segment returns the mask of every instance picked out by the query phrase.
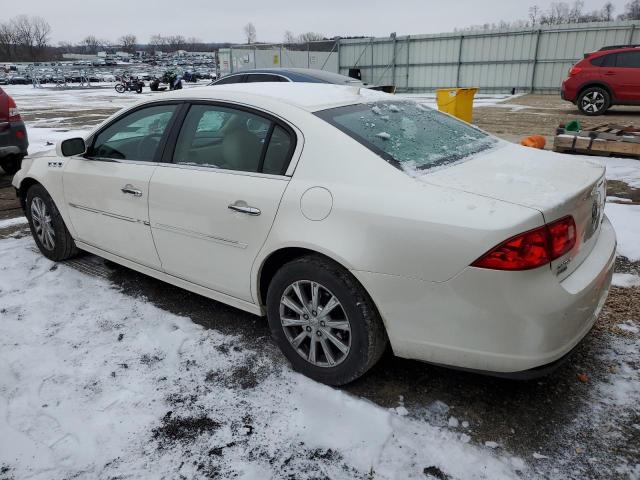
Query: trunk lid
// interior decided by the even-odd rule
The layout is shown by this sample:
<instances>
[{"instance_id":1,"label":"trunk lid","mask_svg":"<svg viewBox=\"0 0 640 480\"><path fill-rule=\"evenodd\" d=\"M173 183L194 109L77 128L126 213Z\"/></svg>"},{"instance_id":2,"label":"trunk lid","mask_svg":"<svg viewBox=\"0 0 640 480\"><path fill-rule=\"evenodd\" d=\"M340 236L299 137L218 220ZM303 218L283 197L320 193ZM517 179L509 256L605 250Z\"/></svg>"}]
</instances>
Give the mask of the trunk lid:
<instances>
[{"instance_id":1,"label":"trunk lid","mask_svg":"<svg viewBox=\"0 0 640 480\"><path fill-rule=\"evenodd\" d=\"M541 212L547 224L568 215L573 216L576 224L576 246L568 253L552 262L551 268L562 280L579 266L595 245L600 229L606 196L605 168L587 160L551 152L505 143L499 147L477 155L469 160L423 175L419 180L444 187L452 188L532 208Z\"/></svg>"}]
</instances>

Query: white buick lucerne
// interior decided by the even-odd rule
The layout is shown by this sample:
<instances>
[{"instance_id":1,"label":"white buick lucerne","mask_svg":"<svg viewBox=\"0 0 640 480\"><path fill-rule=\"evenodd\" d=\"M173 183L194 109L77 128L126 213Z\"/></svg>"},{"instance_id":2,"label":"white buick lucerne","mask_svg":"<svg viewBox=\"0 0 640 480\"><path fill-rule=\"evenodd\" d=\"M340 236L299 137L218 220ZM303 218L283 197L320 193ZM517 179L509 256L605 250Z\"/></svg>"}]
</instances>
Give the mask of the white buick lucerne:
<instances>
[{"instance_id":1,"label":"white buick lucerne","mask_svg":"<svg viewBox=\"0 0 640 480\"><path fill-rule=\"evenodd\" d=\"M373 366L389 343L396 356L495 374L538 375L567 355L590 330L606 298L615 261L616 237L603 209L605 198L604 168L578 158L511 145L449 116L399 97L357 88L330 85L273 83L196 88L157 97L115 114L86 137L63 140L54 152L25 159L14 181L37 245L45 256L58 262L84 250L191 291L268 318L273 337L294 368L315 379L330 384L344 384L360 376Z\"/></svg>"}]
</instances>

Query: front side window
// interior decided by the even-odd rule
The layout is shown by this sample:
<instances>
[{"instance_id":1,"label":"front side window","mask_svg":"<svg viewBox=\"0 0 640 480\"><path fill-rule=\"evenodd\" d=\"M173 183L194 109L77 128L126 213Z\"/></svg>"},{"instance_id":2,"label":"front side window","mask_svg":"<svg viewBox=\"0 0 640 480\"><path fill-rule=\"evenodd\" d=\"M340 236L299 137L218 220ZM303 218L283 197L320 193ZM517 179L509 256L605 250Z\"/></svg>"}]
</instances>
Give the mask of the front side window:
<instances>
[{"instance_id":1,"label":"front side window","mask_svg":"<svg viewBox=\"0 0 640 480\"><path fill-rule=\"evenodd\" d=\"M126 115L113 123L97 135L89 152L88 157L124 160L147 161L154 161L158 153L159 144L170 121L177 108L177 104L169 104L143 108Z\"/></svg>"},{"instance_id":2,"label":"front side window","mask_svg":"<svg viewBox=\"0 0 640 480\"><path fill-rule=\"evenodd\" d=\"M316 115L325 120L356 140L395 166L406 171L425 170L454 162L494 146L498 140L476 128L435 110L413 102L393 101L382 101L373 103L340 107L317 112Z\"/></svg>"},{"instance_id":3,"label":"front side window","mask_svg":"<svg viewBox=\"0 0 640 480\"><path fill-rule=\"evenodd\" d=\"M249 172L259 172L277 174L283 174L291 156L290 147L292 142L288 132L265 117L243 110L215 105L192 105L186 116L175 146L173 162L177 164L208 167Z\"/></svg>"}]
</instances>

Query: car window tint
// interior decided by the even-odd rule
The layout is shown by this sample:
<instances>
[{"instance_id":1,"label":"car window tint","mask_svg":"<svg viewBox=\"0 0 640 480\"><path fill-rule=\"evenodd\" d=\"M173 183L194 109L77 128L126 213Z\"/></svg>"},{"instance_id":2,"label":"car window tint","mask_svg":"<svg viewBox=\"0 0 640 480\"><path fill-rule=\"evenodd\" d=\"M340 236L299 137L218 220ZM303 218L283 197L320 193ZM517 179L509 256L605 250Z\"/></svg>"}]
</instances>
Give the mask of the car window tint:
<instances>
[{"instance_id":1,"label":"car window tint","mask_svg":"<svg viewBox=\"0 0 640 480\"><path fill-rule=\"evenodd\" d=\"M617 55L615 54L611 54L609 55L605 55L603 58L601 66L604 67L614 67L616 64L616 59Z\"/></svg>"},{"instance_id":2,"label":"car window tint","mask_svg":"<svg viewBox=\"0 0 640 480\"><path fill-rule=\"evenodd\" d=\"M495 138L470 125L436 110L408 101L380 101L374 103L335 108L317 112L318 116L353 138L393 165L405 171L423 170L448 164L494 146L498 142Z\"/></svg>"},{"instance_id":3,"label":"car window tint","mask_svg":"<svg viewBox=\"0 0 640 480\"><path fill-rule=\"evenodd\" d=\"M214 85L220 85L231 84L242 83L244 75L230 75L228 76L223 78L215 82Z\"/></svg>"},{"instance_id":4,"label":"car window tint","mask_svg":"<svg viewBox=\"0 0 640 480\"><path fill-rule=\"evenodd\" d=\"M144 108L126 115L109 126L97 135L89 153L89 157L144 161L154 161L162 137L177 107L176 103L169 105L162 105Z\"/></svg>"},{"instance_id":5,"label":"car window tint","mask_svg":"<svg viewBox=\"0 0 640 480\"><path fill-rule=\"evenodd\" d=\"M274 128L266 153L263 166L263 173L278 175L283 175L288 165L291 154L292 144L292 139L288 132L277 124Z\"/></svg>"},{"instance_id":6,"label":"car window tint","mask_svg":"<svg viewBox=\"0 0 640 480\"><path fill-rule=\"evenodd\" d=\"M246 78L246 83L265 82L280 82L285 81L283 78L277 75L265 74L248 74Z\"/></svg>"},{"instance_id":7,"label":"car window tint","mask_svg":"<svg viewBox=\"0 0 640 480\"><path fill-rule=\"evenodd\" d=\"M173 159L174 163L185 165L190 165L251 172L258 172L265 140L271 126L271 122L263 117L241 110L219 106L207 105L194 105L190 109L185 119L176 143Z\"/></svg>"},{"instance_id":8,"label":"car window tint","mask_svg":"<svg viewBox=\"0 0 640 480\"><path fill-rule=\"evenodd\" d=\"M627 52L622 52L617 54L616 65L617 67L626 68L640 68L640 51L631 51Z\"/></svg>"}]
</instances>

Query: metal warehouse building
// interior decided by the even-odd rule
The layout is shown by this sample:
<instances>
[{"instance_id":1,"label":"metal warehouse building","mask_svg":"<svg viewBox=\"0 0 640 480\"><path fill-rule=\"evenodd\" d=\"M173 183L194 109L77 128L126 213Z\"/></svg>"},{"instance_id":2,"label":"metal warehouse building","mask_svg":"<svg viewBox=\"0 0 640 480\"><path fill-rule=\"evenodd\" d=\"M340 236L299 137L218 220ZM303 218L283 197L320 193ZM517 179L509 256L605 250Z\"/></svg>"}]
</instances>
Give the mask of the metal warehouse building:
<instances>
[{"instance_id":1,"label":"metal warehouse building","mask_svg":"<svg viewBox=\"0 0 640 480\"><path fill-rule=\"evenodd\" d=\"M400 92L422 92L444 87L477 87L486 92L530 91L539 92L558 92L569 68L587 53L608 45L640 44L640 21L616 21L591 23L557 25L518 29L461 32L440 34L396 36L377 38L340 39L330 42L308 43L305 51L291 51L284 45L261 45L241 46L220 50L222 73L250 68L283 67L291 66L322 69L348 74L349 69L360 68L364 82L379 84L395 84Z\"/></svg>"}]
</instances>

